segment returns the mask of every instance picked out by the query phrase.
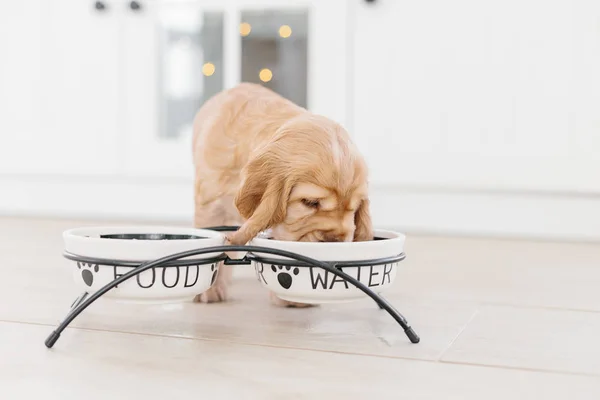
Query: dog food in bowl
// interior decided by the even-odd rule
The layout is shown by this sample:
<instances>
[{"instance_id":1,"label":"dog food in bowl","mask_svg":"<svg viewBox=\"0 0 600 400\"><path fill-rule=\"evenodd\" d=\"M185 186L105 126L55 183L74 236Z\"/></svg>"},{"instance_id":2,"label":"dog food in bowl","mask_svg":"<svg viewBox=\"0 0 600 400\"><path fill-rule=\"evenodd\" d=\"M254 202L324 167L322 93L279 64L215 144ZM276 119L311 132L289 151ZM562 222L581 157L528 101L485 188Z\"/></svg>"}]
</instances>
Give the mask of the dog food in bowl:
<instances>
[{"instance_id":1,"label":"dog food in bowl","mask_svg":"<svg viewBox=\"0 0 600 400\"><path fill-rule=\"evenodd\" d=\"M382 293L394 284L399 263L403 259L405 236L399 233L383 230L375 230L375 240L360 242L303 242L281 241L259 236L251 241L249 245L266 247L289 251L322 261L339 263L338 268L359 281L377 293ZM256 253L251 254L252 263L259 281L281 299L294 302L313 304L344 302L366 298L365 294L349 282L321 268L300 263L285 257Z\"/></svg>"},{"instance_id":2,"label":"dog food in bowl","mask_svg":"<svg viewBox=\"0 0 600 400\"><path fill-rule=\"evenodd\" d=\"M83 291L92 293L144 262L185 251L223 245L225 236L215 231L187 228L165 227L126 227L96 227L71 229L63 233L65 256L69 261L75 283ZM212 253L191 257L147 270L110 290L103 297L136 302L153 302L158 303L187 301L210 288L214 282L218 272L219 260L224 258L223 253Z\"/></svg>"}]
</instances>

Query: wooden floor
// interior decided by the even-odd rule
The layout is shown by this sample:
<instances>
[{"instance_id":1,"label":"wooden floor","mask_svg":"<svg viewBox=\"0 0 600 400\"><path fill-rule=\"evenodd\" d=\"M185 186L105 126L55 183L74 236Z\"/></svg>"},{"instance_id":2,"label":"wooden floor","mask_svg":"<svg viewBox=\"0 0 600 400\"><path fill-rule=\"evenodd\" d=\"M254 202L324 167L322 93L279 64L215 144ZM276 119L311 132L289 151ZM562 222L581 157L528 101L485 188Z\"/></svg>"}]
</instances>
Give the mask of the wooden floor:
<instances>
[{"instance_id":1,"label":"wooden floor","mask_svg":"<svg viewBox=\"0 0 600 400\"><path fill-rule=\"evenodd\" d=\"M53 350L45 349L44 340L62 318L77 294L67 264L61 257L63 229L95 224L91 222L0 218L0 399L210 399L475 399L600 399L600 245L425 237L407 237L407 258L388 299L403 313L422 338L420 345L411 344L391 318L370 301L305 309L280 309L269 305L268 296L247 266L236 269L231 301L223 304L191 304L159 306L122 305L106 300L95 303L65 331Z\"/></svg>"}]
</instances>

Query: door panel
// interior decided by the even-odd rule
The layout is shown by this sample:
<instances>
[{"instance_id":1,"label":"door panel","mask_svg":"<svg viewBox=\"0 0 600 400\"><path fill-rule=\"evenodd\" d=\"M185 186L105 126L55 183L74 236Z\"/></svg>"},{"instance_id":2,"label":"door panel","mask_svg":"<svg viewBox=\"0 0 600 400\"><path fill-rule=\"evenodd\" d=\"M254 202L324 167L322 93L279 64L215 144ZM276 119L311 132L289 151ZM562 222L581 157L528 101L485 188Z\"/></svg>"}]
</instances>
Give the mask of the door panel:
<instances>
[{"instance_id":1,"label":"door panel","mask_svg":"<svg viewBox=\"0 0 600 400\"><path fill-rule=\"evenodd\" d=\"M35 0L26 2L16 1L0 2L0 173L8 173L21 172L35 165L35 158L31 148L36 139L42 134L40 114L42 107L40 99L40 90L42 83L41 65L44 61L42 55L45 14L43 4L45 0Z\"/></svg>"},{"instance_id":2,"label":"door panel","mask_svg":"<svg viewBox=\"0 0 600 400\"><path fill-rule=\"evenodd\" d=\"M589 0L546 2L536 0L495 2L430 0L422 2L382 0L370 6L362 2L356 9L354 68L355 91L353 104L355 133L360 146L368 157L374 183L385 185L406 185L487 189L600 192L600 157L594 156L600 149L600 38L597 33L600 3Z\"/></svg>"},{"instance_id":3,"label":"door panel","mask_svg":"<svg viewBox=\"0 0 600 400\"><path fill-rule=\"evenodd\" d=\"M118 90L119 78L118 45L118 10L110 3L102 10L97 9L94 2L75 0L51 0L53 1L4 2L0 11L0 53L3 59L0 63L0 106L2 134L0 149L0 171L11 173L64 174L103 174L118 171Z\"/></svg>"},{"instance_id":4,"label":"door panel","mask_svg":"<svg viewBox=\"0 0 600 400\"><path fill-rule=\"evenodd\" d=\"M243 81L263 84L305 107L346 124L347 98L346 90L346 2L339 0L328 2L304 1L254 1L238 0L225 3L217 0L198 2L145 2L142 12L126 13L123 35L124 51L124 69L125 123L128 140L126 163L128 174L139 176L192 178L193 173L191 140L193 116L206 100L223 89L232 87Z\"/></svg>"},{"instance_id":5,"label":"door panel","mask_svg":"<svg viewBox=\"0 0 600 400\"><path fill-rule=\"evenodd\" d=\"M40 142L45 147L40 159L52 166L52 172L75 174L102 174L119 172L119 138L121 134L119 123L119 86L120 82L119 47L120 3L106 1L104 9L98 10L92 1L70 0L55 0L47 11L46 31L44 35L44 56L42 104L42 119L45 132Z\"/></svg>"}]
</instances>

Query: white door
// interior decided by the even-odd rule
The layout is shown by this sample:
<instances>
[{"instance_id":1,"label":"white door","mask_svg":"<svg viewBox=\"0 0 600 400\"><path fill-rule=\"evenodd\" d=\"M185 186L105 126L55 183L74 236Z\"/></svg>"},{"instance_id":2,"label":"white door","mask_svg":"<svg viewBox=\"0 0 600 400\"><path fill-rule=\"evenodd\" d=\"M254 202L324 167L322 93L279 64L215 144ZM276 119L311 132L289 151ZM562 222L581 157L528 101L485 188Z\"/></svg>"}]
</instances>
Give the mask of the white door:
<instances>
[{"instance_id":1,"label":"white door","mask_svg":"<svg viewBox=\"0 0 600 400\"><path fill-rule=\"evenodd\" d=\"M20 2L16 1L2 2L0 9L0 81L0 171L11 173L58 174L103 174L117 171L119 165L117 140L119 135L118 117L119 51L118 27L119 21L117 4L113 1L52 0Z\"/></svg>"},{"instance_id":2,"label":"white door","mask_svg":"<svg viewBox=\"0 0 600 400\"><path fill-rule=\"evenodd\" d=\"M45 14L43 4L45 0L22 1L14 0L0 2L0 173L20 172L35 165L35 158L30 157L37 152L31 149L35 138L42 135L40 115L42 108L39 96L42 83L41 68L43 64L42 52Z\"/></svg>"},{"instance_id":3,"label":"white door","mask_svg":"<svg viewBox=\"0 0 600 400\"><path fill-rule=\"evenodd\" d=\"M499 2L426 0L417 2L402 0L379 0L373 3L357 2L355 12L356 28L354 32L354 128L356 138L369 160L374 184L389 186L399 185L538 190L600 192L600 36L598 32L600 2L593 0L546 2L534 0L512 0Z\"/></svg>"},{"instance_id":4,"label":"white door","mask_svg":"<svg viewBox=\"0 0 600 400\"><path fill-rule=\"evenodd\" d=\"M128 173L135 176L192 178L193 172L191 148L192 122L196 112L206 100L223 89L232 87L242 81L261 83L304 106L345 123L347 102L346 83L346 27L347 9L345 1L255 1L237 0L226 2L215 0L181 2L139 1L140 7L127 13L123 34L124 51L125 123L128 143L126 161Z\"/></svg>"}]
</instances>

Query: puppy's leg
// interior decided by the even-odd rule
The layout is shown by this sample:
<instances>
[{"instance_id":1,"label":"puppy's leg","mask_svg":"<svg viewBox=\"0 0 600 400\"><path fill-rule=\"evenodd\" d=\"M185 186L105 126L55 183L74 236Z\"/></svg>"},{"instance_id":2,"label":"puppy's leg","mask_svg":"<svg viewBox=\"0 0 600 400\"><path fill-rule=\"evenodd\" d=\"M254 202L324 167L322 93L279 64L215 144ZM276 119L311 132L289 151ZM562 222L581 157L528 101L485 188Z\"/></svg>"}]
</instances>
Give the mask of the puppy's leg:
<instances>
[{"instance_id":1,"label":"puppy's leg","mask_svg":"<svg viewBox=\"0 0 600 400\"><path fill-rule=\"evenodd\" d=\"M203 228L226 225L239 225L239 219L231 213L223 203L223 199L219 199L207 205L201 205L196 202L195 213L194 227L198 228ZM205 292L197 295L194 299L195 302L202 302L207 303L222 302L228 300L228 289L231 283L232 277L232 266L226 265L220 261L218 268L218 274L214 284Z\"/></svg>"},{"instance_id":2,"label":"puppy's leg","mask_svg":"<svg viewBox=\"0 0 600 400\"><path fill-rule=\"evenodd\" d=\"M231 282L232 274L231 266L224 265L222 261L218 263L218 274L214 284L204 293L196 295L194 299L194 302L210 303L223 302L227 300L228 296L228 288Z\"/></svg>"},{"instance_id":3,"label":"puppy's leg","mask_svg":"<svg viewBox=\"0 0 600 400\"><path fill-rule=\"evenodd\" d=\"M280 307L297 308L305 308L314 306L316 305L302 303L292 302L278 298L273 292L270 292L270 299L272 303L273 304Z\"/></svg>"}]
</instances>

